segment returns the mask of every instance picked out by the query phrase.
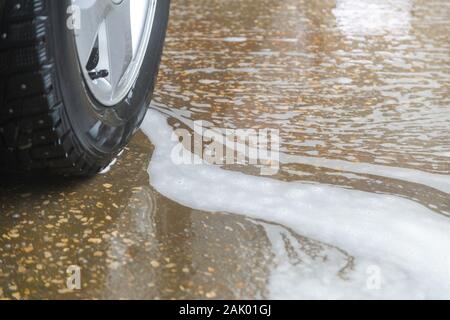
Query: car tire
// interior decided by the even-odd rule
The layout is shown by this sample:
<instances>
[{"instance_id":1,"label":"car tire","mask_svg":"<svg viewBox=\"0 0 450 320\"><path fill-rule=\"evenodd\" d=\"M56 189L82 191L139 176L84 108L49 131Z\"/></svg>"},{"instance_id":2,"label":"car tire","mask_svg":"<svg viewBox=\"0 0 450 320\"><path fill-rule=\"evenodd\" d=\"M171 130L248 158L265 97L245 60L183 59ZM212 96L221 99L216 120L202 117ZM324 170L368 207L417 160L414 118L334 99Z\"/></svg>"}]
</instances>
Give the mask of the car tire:
<instances>
[{"instance_id":1,"label":"car tire","mask_svg":"<svg viewBox=\"0 0 450 320\"><path fill-rule=\"evenodd\" d=\"M68 9L73 3L69 0L0 0L0 168L4 171L23 171L48 170L58 174L88 176L95 174L107 167L124 148L138 129L144 117L151 100L158 71L169 14L169 0L157 0L153 24L143 60L134 82L124 98L113 105L105 106L94 97L87 85L80 66L73 30L67 27Z\"/></svg>"}]
</instances>

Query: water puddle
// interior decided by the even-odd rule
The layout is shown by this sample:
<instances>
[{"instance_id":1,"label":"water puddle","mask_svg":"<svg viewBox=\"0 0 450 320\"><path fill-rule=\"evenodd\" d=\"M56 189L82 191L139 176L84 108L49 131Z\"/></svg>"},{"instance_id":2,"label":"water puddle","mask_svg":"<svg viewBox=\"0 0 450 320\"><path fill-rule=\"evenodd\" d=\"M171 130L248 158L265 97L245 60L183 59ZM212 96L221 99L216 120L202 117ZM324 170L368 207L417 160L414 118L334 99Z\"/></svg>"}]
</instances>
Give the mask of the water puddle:
<instances>
[{"instance_id":1,"label":"water puddle","mask_svg":"<svg viewBox=\"0 0 450 320\"><path fill-rule=\"evenodd\" d=\"M141 128L156 146L149 167L150 183L161 194L185 206L199 210L213 212L228 212L273 222L289 227L299 235L336 247L339 251L322 252L328 263L320 267L315 265L312 272L303 270L303 265L296 266L282 258L283 263L272 271L270 298L288 297L292 298L309 297L320 297L313 292L320 291L325 297L364 298L437 298L450 297L450 277L447 271L450 267L450 256L447 249L450 244L450 220L413 201L390 195L377 194L325 185L280 181L275 179L259 177L231 171L207 164L197 165L175 165L171 160L171 153L175 145L172 139L173 129L167 124L167 117L155 110L150 110ZM342 251L354 257L351 270L344 276L340 276L344 261ZM269 238L273 241L274 253L280 245L280 235L269 231ZM381 283L373 288L368 282L373 272L379 273Z\"/></svg>"}]
</instances>

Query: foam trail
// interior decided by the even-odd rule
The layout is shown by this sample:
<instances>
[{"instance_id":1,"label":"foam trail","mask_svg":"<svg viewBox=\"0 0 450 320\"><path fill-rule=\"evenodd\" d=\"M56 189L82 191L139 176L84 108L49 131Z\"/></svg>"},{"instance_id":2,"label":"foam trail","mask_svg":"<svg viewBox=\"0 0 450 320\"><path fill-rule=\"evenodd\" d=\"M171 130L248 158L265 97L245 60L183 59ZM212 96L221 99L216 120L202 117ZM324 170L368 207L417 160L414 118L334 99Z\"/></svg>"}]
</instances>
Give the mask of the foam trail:
<instances>
[{"instance_id":1,"label":"foam trail","mask_svg":"<svg viewBox=\"0 0 450 320\"><path fill-rule=\"evenodd\" d=\"M311 165L315 166L361 174L368 174L420 184L431 187L446 193L450 194L450 176L446 175L430 173L413 169L365 163L359 163L342 160L319 158L284 154L280 154L280 163L294 163Z\"/></svg>"},{"instance_id":2,"label":"foam trail","mask_svg":"<svg viewBox=\"0 0 450 320\"><path fill-rule=\"evenodd\" d=\"M311 292L310 298L450 298L450 219L435 213L415 202L395 196L376 194L324 185L310 185L297 182L286 182L229 171L208 164L196 165L175 165L169 156L176 142L171 141L172 129L167 123L167 118L155 110L149 110L141 129L156 146L148 169L151 183L160 193L188 207L206 211L221 211L241 214L288 226L303 236L341 248L355 257L355 265L347 279L333 277L331 282L321 278L327 273L318 273L309 285L299 282L298 269L286 268L281 273L274 269L270 284L271 298L293 298L304 297L298 292L298 287ZM383 280L380 289L367 288L368 270L374 265L379 268Z\"/></svg>"},{"instance_id":3,"label":"foam trail","mask_svg":"<svg viewBox=\"0 0 450 320\"><path fill-rule=\"evenodd\" d=\"M450 194L450 176L422 171L414 169L396 167L376 164L357 162L352 162L343 160L295 155L280 152L280 163L285 164L302 164L342 171L342 170L357 174L367 174L410 182L424 185L441 191ZM154 107L168 114L187 125L194 130L193 121L185 118L174 113L158 104L153 104Z\"/></svg>"}]
</instances>

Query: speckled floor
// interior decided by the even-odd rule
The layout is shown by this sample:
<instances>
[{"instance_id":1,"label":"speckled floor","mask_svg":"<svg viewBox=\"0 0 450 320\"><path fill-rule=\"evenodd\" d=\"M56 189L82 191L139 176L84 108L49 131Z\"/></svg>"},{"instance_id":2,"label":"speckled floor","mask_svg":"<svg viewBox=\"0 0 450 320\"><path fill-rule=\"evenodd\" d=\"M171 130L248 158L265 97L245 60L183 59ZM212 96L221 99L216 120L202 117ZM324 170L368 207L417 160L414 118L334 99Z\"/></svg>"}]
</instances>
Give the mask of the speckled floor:
<instances>
[{"instance_id":1,"label":"speckled floor","mask_svg":"<svg viewBox=\"0 0 450 320\"><path fill-rule=\"evenodd\" d=\"M284 157L295 161L281 161L281 169L274 179L332 185L411 200L440 216L450 217L450 41L450 5L446 0L400 0L395 2L380 0L338 0L334 1L284 0L174 0L164 56L153 106L169 115L172 126L191 120L203 120L206 125L231 128L255 128L274 127L280 129ZM353 257L340 249L299 235L288 226L223 212L210 213L185 207L163 196L152 187L147 170L154 147L140 131L112 170L89 180L70 180L44 177L0 177L0 298L25 299L54 298L127 298L160 299L183 298L258 298L275 297L269 291L270 274L278 259L268 234L269 229L282 235L289 262L295 265L309 257L319 264L327 260L326 248L337 250L346 263L339 273L352 269ZM71 265L80 266L82 273L82 290L66 290L67 268ZM255 175L253 168L240 166L227 168ZM294 249L293 241L301 247Z\"/></svg>"},{"instance_id":2,"label":"speckled floor","mask_svg":"<svg viewBox=\"0 0 450 320\"><path fill-rule=\"evenodd\" d=\"M140 132L124 155L109 173L89 180L70 181L57 179L49 181L41 177L24 178L4 177L1 184L1 209L0 284L2 297L13 298L150 298L154 299L185 298L213 298L264 297L266 263L272 259L270 246L264 236L263 222L218 213L211 214L190 209L166 199L149 186L147 170L148 159L153 147ZM78 265L82 271L82 290L68 291L66 286L67 268L72 265Z\"/></svg>"}]
</instances>

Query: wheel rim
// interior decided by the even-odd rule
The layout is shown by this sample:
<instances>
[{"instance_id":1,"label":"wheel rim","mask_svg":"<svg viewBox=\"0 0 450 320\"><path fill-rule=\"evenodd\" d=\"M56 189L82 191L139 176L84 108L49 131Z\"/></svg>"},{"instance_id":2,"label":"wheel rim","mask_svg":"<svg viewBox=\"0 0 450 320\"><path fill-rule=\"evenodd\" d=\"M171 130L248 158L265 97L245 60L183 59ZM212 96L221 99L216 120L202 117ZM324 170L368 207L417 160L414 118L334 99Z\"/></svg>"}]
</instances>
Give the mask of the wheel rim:
<instances>
[{"instance_id":1,"label":"wheel rim","mask_svg":"<svg viewBox=\"0 0 450 320\"><path fill-rule=\"evenodd\" d=\"M104 106L114 106L124 99L130 91L138 76L150 38L155 16L157 0L71 0L75 10L79 15L78 25L74 30L76 44L80 66L87 86L94 97Z\"/></svg>"}]
</instances>

